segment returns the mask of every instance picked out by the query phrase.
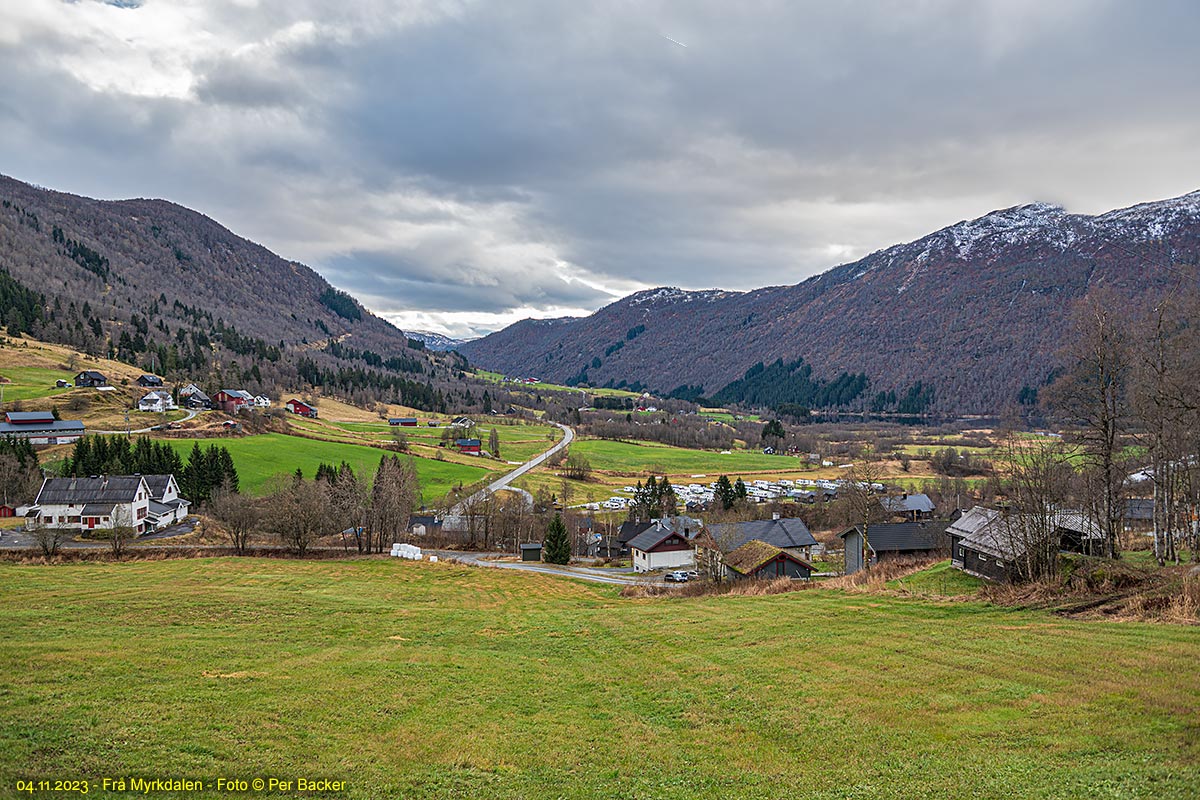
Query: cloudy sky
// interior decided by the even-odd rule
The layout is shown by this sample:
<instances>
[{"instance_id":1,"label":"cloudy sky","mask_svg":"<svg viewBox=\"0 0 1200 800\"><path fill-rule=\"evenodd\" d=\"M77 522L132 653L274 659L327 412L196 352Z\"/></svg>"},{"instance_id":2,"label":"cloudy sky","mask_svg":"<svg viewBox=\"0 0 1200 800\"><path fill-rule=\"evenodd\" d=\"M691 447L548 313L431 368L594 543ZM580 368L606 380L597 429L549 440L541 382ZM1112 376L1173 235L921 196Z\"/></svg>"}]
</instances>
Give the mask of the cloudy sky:
<instances>
[{"instance_id":1,"label":"cloudy sky","mask_svg":"<svg viewBox=\"0 0 1200 800\"><path fill-rule=\"evenodd\" d=\"M196 209L288 258L299 259L401 326L470 336L524 317L585 313L633 291L652 286L741 289L796 282L835 265L993 209L1039 200L1090 213L1200 189L1200 5L1193 0L1129 2L1058 0L912 0L908 2L564 2L560 0L11 0L0 14L0 172L52 188L104 198L161 197Z\"/></svg>"}]
</instances>

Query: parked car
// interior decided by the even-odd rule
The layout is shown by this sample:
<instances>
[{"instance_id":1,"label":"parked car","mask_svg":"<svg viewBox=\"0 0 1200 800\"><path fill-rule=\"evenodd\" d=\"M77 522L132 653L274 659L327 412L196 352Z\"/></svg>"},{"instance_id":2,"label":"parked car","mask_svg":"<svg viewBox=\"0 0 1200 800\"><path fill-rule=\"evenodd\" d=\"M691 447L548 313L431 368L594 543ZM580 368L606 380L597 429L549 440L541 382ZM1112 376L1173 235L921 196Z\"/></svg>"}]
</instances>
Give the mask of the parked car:
<instances>
[{"instance_id":1,"label":"parked car","mask_svg":"<svg viewBox=\"0 0 1200 800\"><path fill-rule=\"evenodd\" d=\"M670 571L664 576L664 580L670 582L687 582L689 579L689 574L685 571Z\"/></svg>"}]
</instances>

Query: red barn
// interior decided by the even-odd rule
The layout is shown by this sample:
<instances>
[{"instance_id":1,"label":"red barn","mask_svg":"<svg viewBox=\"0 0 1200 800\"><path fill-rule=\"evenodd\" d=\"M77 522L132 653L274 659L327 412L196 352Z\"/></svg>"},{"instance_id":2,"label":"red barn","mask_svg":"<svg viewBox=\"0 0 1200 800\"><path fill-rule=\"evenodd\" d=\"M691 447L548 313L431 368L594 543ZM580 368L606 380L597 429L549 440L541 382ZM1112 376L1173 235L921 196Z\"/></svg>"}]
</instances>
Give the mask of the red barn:
<instances>
[{"instance_id":1,"label":"red barn","mask_svg":"<svg viewBox=\"0 0 1200 800\"><path fill-rule=\"evenodd\" d=\"M237 413L242 407L253 407L253 396L243 390L220 389L213 397L213 402L218 408L227 413Z\"/></svg>"},{"instance_id":2,"label":"red barn","mask_svg":"<svg viewBox=\"0 0 1200 800\"><path fill-rule=\"evenodd\" d=\"M291 399L285 404L285 408L290 412L298 415L310 418L317 418L318 413L316 408L298 399Z\"/></svg>"},{"instance_id":3,"label":"red barn","mask_svg":"<svg viewBox=\"0 0 1200 800\"><path fill-rule=\"evenodd\" d=\"M456 444L460 452L464 453L477 455L481 454L481 450L482 444L480 439L457 439Z\"/></svg>"}]
</instances>

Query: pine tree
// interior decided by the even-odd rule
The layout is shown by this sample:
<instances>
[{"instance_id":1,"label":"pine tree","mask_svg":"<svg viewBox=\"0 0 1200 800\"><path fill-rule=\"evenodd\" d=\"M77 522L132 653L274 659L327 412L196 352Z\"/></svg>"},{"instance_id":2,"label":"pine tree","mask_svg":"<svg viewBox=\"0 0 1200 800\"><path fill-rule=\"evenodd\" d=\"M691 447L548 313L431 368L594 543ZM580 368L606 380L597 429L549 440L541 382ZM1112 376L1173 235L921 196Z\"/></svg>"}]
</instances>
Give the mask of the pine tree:
<instances>
[{"instance_id":1,"label":"pine tree","mask_svg":"<svg viewBox=\"0 0 1200 800\"><path fill-rule=\"evenodd\" d=\"M566 527L560 514L556 513L548 525L543 548L543 560L548 563L567 565L570 559L570 544Z\"/></svg>"},{"instance_id":2,"label":"pine tree","mask_svg":"<svg viewBox=\"0 0 1200 800\"><path fill-rule=\"evenodd\" d=\"M737 499L744 500L748 497L748 492L743 480L739 477L734 485L734 489Z\"/></svg>"},{"instance_id":3,"label":"pine tree","mask_svg":"<svg viewBox=\"0 0 1200 800\"><path fill-rule=\"evenodd\" d=\"M718 478L714 491L715 499L720 502L723 509L728 510L732 508L738 499L734 487L731 483L726 475L722 475Z\"/></svg>"},{"instance_id":4,"label":"pine tree","mask_svg":"<svg viewBox=\"0 0 1200 800\"><path fill-rule=\"evenodd\" d=\"M658 497L654 507L658 510L659 516L664 518L675 516L677 512L677 496L667 476L664 476L658 487Z\"/></svg>"}]
</instances>

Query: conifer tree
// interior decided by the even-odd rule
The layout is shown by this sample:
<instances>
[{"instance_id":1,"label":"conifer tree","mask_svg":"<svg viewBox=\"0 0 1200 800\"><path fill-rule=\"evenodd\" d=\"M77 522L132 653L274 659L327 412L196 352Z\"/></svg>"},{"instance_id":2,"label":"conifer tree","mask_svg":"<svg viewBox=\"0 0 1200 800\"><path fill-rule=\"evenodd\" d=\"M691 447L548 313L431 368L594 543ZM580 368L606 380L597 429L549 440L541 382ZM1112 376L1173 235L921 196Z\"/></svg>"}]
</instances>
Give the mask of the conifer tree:
<instances>
[{"instance_id":1,"label":"conifer tree","mask_svg":"<svg viewBox=\"0 0 1200 800\"><path fill-rule=\"evenodd\" d=\"M543 560L548 563L567 565L570 559L570 543L566 527L560 514L556 513L548 525L543 547Z\"/></svg>"}]
</instances>

